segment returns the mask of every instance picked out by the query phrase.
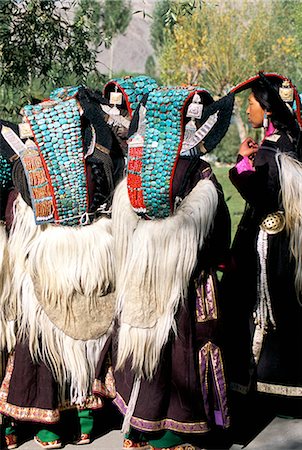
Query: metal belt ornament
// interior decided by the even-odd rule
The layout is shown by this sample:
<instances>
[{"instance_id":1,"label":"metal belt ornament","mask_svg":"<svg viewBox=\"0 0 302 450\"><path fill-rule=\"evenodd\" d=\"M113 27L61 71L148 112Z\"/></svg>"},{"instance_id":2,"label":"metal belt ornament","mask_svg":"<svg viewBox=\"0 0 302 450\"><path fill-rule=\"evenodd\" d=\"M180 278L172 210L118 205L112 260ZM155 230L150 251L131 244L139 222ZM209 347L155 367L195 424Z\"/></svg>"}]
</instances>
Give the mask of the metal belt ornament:
<instances>
[{"instance_id":1,"label":"metal belt ornament","mask_svg":"<svg viewBox=\"0 0 302 450\"><path fill-rule=\"evenodd\" d=\"M88 195L81 129L79 106L73 96L77 93L77 88L60 88L51 95L52 100L46 101L36 105L28 105L24 107L24 116L30 125L34 138L37 150L31 146L30 153L20 154L21 160L28 178L31 198L37 224L53 222L63 225L79 225L88 208Z\"/></svg>"},{"instance_id":2,"label":"metal belt ornament","mask_svg":"<svg viewBox=\"0 0 302 450\"><path fill-rule=\"evenodd\" d=\"M168 89L159 89L150 93L147 100L144 132L140 135L139 131L128 140L128 168L127 181L128 193L132 206L137 214L150 219L168 217L173 210L171 190L174 172L179 154L182 147L184 123L183 124L184 109L189 99L196 93L206 91L201 88L195 88L181 87Z\"/></svg>"},{"instance_id":3,"label":"metal belt ornament","mask_svg":"<svg viewBox=\"0 0 302 450\"><path fill-rule=\"evenodd\" d=\"M276 234L282 231L285 227L285 216L283 211L276 211L276 212L268 214L265 219L264 219L260 225L260 228L268 234Z\"/></svg>"},{"instance_id":4,"label":"metal belt ornament","mask_svg":"<svg viewBox=\"0 0 302 450\"><path fill-rule=\"evenodd\" d=\"M104 90L104 95L107 96L107 92L110 87L113 87L120 90L124 97L130 117L132 117L133 113L141 100L144 94L148 94L158 87L157 82L153 79L147 76L139 76L135 77L129 76L127 77L114 79L110 81L105 85Z\"/></svg>"}]
</instances>

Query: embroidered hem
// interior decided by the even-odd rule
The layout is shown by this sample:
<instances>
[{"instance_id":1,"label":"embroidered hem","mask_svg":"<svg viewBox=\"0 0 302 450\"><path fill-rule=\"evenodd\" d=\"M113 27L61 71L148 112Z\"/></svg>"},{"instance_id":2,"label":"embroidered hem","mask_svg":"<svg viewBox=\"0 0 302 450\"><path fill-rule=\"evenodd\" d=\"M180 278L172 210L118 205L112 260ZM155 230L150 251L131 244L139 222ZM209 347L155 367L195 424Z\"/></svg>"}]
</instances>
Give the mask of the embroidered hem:
<instances>
[{"instance_id":1,"label":"embroidered hem","mask_svg":"<svg viewBox=\"0 0 302 450\"><path fill-rule=\"evenodd\" d=\"M210 430L208 426L207 422L180 422L172 419L166 418L156 421L147 420L133 416L132 416L130 420L130 425L135 428L141 431L150 432L166 430L169 430L182 433L199 433L199 434L208 432ZM117 393L116 397L113 401L123 415L125 415L127 410L127 405L119 393Z\"/></svg>"},{"instance_id":2,"label":"embroidered hem","mask_svg":"<svg viewBox=\"0 0 302 450\"><path fill-rule=\"evenodd\" d=\"M99 398L93 395L89 396L85 401L83 405L71 405L66 403L58 408L53 409L53 410L34 407L24 407L11 404L7 402L9 390L10 382L14 366L14 356L13 354L9 356L6 368L6 373L0 389L0 413L13 418L16 420L25 421L30 421L42 423L53 424L57 423L60 419L60 412L65 410L76 409L80 410L85 409L91 409L95 410L103 407L103 401Z\"/></svg>"},{"instance_id":3,"label":"embroidered hem","mask_svg":"<svg viewBox=\"0 0 302 450\"><path fill-rule=\"evenodd\" d=\"M60 414L58 409L52 410L43 409L34 407L22 407L11 404L7 402L8 395L10 382L14 366L14 356L10 354L7 365L6 373L1 386L0 393L0 413L11 417L17 420L24 421L29 421L45 423L52 424L58 422L60 418Z\"/></svg>"},{"instance_id":4,"label":"embroidered hem","mask_svg":"<svg viewBox=\"0 0 302 450\"><path fill-rule=\"evenodd\" d=\"M114 379L112 367L109 367L104 382L98 379L95 379L93 383L92 390L94 394L103 396L112 399L116 397L115 379Z\"/></svg>"},{"instance_id":5,"label":"embroidered hem","mask_svg":"<svg viewBox=\"0 0 302 450\"><path fill-rule=\"evenodd\" d=\"M272 394L285 396L294 397L302 397L302 386L290 386L274 384L259 382L257 382L257 391L259 392Z\"/></svg>"}]
</instances>

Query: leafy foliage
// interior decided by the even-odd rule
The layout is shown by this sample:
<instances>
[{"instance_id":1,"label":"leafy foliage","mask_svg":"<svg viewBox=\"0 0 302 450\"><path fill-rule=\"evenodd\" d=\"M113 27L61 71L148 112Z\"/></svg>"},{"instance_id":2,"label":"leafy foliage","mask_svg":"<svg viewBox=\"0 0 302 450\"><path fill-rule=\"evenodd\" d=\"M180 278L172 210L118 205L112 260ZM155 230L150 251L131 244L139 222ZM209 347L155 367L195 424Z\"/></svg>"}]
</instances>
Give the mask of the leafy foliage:
<instances>
[{"instance_id":1,"label":"leafy foliage","mask_svg":"<svg viewBox=\"0 0 302 450\"><path fill-rule=\"evenodd\" d=\"M260 70L271 72L278 72L297 79L301 86L302 52L302 3L298 1L264 0L232 2L228 1L217 2L210 0L206 2L198 2L190 12L185 14L179 9L174 9L173 21L171 26L163 28L158 54L161 79L164 84L198 84L219 96L223 95L234 85L254 75ZM247 134L242 117L245 113L245 102L239 96L236 100L234 121L241 139ZM225 160L229 159L228 150L221 147L219 157ZM163 7L167 0L160 0ZM166 17L171 13L166 11Z\"/></svg>"},{"instance_id":2,"label":"leafy foliage","mask_svg":"<svg viewBox=\"0 0 302 450\"><path fill-rule=\"evenodd\" d=\"M2 117L8 116L12 119L16 118L21 105L35 97L39 99L44 99L55 86L67 84L84 84L91 75L95 73L95 79L100 79L96 71L96 64L97 48L103 37L103 31L99 29L100 11L100 3L96 0L79 0L67 6L54 0L0 0L0 101ZM75 14L72 21L71 14L72 10ZM70 13L63 17L63 11Z\"/></svg>"},{"instance_id":3,"label":"leafy foliage","mask_svg":"<svg viewBox=\"0 0 302 450\"><path fill-rule=\"evenodd\" d=\"M290 34L287 24L286 13L291 8L286 1L281 11L275 9L273 3L262 0L253 3L246 0L238 3L223 2L219 4L210 1L195 8L190 16L184 15L179 16L173 27L172 32L165 32L166 39L160 57L161 74L164 82L173 83L186 82L191 83L200 82L214 92L221 95L233 85L255 74L258 70L277 71L283 71L285 63L289 69L293 68L297 57L296 37L294 33Z\"/></svg>"},{"instance_id":4,"label":"leafy foliage","mask_svg":"<svg viewBox=\"0 0 302 450\"><path fill-rule=\"evenodd\" d=\"M33 78L50 79L55 83L64 78L65 74L69 72L75 73L78 79L82 80L95 66L95 49L91 47L91 31L86 19L89 12L86 8L86 0L79 0L79 11L73 23L69 23L58 14L54 0L25 0L17 2L6 0L0 3L0 21L1 25L0 44L1 48L0 59L1 72L0 77L1 84L5 84L13 86L30 85Z\"/></svg>"},{"instance_id":5,"label":"leafy foliage","mask_svg":"<svg viewBox=\"0 0 302 450\"><path fill-rule=\"evenodd\" d=\"M109 48L111 45L113 37L118 34L124 33L128 26L130 22L132 16L130 4L130 1L120 0L104 0L102 6L102 11L101 13L103 26L105 47Z\"/></svg>"},{"instance_id":6,"label":"leafy foliage","mask_svg":"<svg viewBox=\"0 0 302 450\"><path fill-rule=\"evenodd\" d=\"M186 16L190 17L197 6L202 4L202 0L184 0L180 1L176 0L160 0L155 5L153 13L153 21L151 27L151 43L156 53L159 53L164 45L166 39L173 31L174 26L175 26L180 18Z\"/></svg>"}]
</instances>

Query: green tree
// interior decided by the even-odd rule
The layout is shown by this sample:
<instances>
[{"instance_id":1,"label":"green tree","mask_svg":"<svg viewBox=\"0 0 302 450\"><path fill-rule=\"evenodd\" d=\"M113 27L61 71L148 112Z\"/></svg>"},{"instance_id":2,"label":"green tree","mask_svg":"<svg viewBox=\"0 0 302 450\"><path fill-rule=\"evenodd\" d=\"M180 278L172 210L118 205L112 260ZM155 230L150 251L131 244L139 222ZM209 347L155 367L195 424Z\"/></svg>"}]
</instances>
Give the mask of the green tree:
<instances>
[{"instance_id":1,"label":"green tree","mask_svg":"<svg viewBox=\"0 0 302 450\"><path fill-rule=\"evenodd\" d=\"M223 1L219 3L212 1L204 2L196 6L191 15L179 15L172 29L165 32L164 42L159 55L159 64L161 71L161 78L164 84L197 83L208 89L213 93L220 96L225 94L232 86L254 75L260 70L283 73L285 66L287 71L284 75L290 76L301 69L297 36L295 32L297 27L293 19L292 2L282 2L282 8L277 8L274 1L259 0L255 2L244 0L240 2ZM243 98L237 97L235 108L235 121L241 141L246 136L247 128L242 121L242 115L245 110ZM297 2L296 7L300 11L300 6Z\"/></svg>"},{"instance_id":2,"label":"green tree","mask_svg":"<svg viewBox=\"0 0 302 450\"><path fill-rule=\"evenodd\" d=\"M102 30L99 32L100 6L96 0L78 0L68 7L53 0L0 0L0 103L2 117L9 114L13 119L22 105L32 97L45 98L51 89L71 81L75 84L84 83L91 72L96 72L96 62L97 48L102 38ZM63 17L62 11L71 12L71 5L75 14L72 20L72 13Z\"/></svg>"},{"instance_id":3,"label":"green tree","mask_svg":"<svg viewBox=\"0 0 302 450\"><path fill-rule=\"evenodd\" d=\"M196 9L200 8L203 0L158 0L155 5L152 17L153 19L150 32L151 36L151 43L156 53L160 52L164 44L167 37L171 35L174 27L183 16L190 17Z\"/></svg>"},{"instance_id":4,"label":"green tree","mask_svg":"<svg viewBox=\"0 0 302 450\"><path fill-rule=\"evenodd\" d=\"M104 41L106 48L110 48L109 76L111 79L112 75L113 58L114 48L113 39L116 35L121 34L125 32L130 22L132 16L131 5L130 1L120 0L104 0L102 4L102 22L104 34Z\"/></svg>"},{"instance_id":5,"label":"green tree","mask_svg":"<svg viewBox=\"0 0 302 450\"><path fill-rule=\"evenodd\" d=\"M281 8L285 7L287 15L287 33L296 38L294 42L296 51L294 57L294 61L292 61L290 69L291 76L300 91L302 90L302 69L301 65L302 57L302 3L298 0L289 0L291 1L284 0L280 1L274 0L274 8Z\"/></svg>"},{"instance_id":6,"label":"green tree","mask_svg":"<svg viewBox=\"0 0 302 450\"><path fill-rule=\"evenodd\" d=\"M5 0L0 2L0 22L1 26L0 41L0 66L1 70L0 79L1 83L16 86L26 84L30 86L32 79L39 77L48 81L49 79L55 83L64 79L65 74L74 73L81 82L90 71L95 69L96 49L101 39L96 40L96 27L99 23L92 19L97 11L98 3L94 0L79 0L76 5L77 7L74 20L69 22L59 14L56 0L25 0L17 2ZM98 10L98 19L101 14Z\"/></svg>"},{"instance_id":7,"label":"green tree","mask_svg":"<svg viewBox=\"0 0 302 450\"><path fill-rule=\"evenodd\" d=\"M150 31L151 37L151 43L156 53L159 53L163 46L167 30L165 29L166 23L166 16L171 7L172 0L161 0L156 2L152 16L152 22Z\"/></svg>"},{"instance_id":8,"label":"green tree","mask_svg":"<svg viewBox=\"0 0 302 450\"><path fill-rule=\"evenodd\" d=\"M105 45L109 48L112 42L113 37L117 35L125 32L130 22L132 15L131 9L131 5L130 1L120 0L104 0L102 4L102 22L104 35L104 39Z\"/></svg>"}]
</instances>

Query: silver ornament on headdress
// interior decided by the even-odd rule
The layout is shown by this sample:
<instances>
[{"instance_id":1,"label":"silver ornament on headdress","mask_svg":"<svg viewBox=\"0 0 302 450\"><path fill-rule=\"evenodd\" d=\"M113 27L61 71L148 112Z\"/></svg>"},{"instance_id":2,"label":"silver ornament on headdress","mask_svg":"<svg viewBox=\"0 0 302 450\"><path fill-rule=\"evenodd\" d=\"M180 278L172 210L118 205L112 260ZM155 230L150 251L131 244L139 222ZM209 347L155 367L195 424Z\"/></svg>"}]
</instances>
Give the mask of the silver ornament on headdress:
<instances>
[{"instance_id":1,"label":"silver ornament on headdress","mask_svg":"<svg viewBox=\"0 0 302 450\"><path fill-rule=\"evenodd\" d=\"M279 89L279 94L281 98L284 102L293 102L294 98L294 90L291 86L289 80L284 80L281 87Z\"/></svg>"}]
</instances>

